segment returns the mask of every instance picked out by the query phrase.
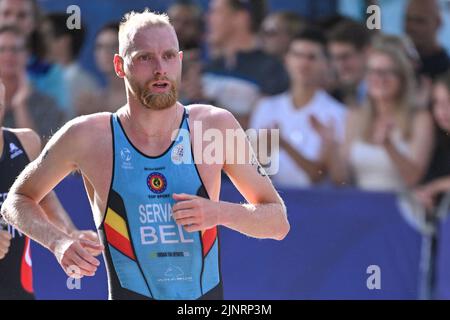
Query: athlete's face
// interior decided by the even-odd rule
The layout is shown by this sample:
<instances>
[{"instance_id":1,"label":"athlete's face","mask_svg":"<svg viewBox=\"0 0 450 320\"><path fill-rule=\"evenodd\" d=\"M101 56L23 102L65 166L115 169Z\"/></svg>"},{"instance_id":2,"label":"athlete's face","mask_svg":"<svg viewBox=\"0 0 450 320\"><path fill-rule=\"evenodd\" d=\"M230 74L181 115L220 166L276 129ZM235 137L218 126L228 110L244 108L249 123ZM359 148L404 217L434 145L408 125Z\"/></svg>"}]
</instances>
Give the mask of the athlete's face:
<instances>
[{"instance_id":1,"label":"athlete's face","mask_svg":"<svg viewBox=\"0 0 450 320\"><path fill-rule=\"evenodd\" d=\"M127 87L130 93L144 106L150 109L164 109L173 106L176 102L178 98L178 88L181 78L182 54L179 50L178 41L173 28L165 26L143 28L137 32L132 42L127 54L124 71Z\"/></svg>"}]
</instances>

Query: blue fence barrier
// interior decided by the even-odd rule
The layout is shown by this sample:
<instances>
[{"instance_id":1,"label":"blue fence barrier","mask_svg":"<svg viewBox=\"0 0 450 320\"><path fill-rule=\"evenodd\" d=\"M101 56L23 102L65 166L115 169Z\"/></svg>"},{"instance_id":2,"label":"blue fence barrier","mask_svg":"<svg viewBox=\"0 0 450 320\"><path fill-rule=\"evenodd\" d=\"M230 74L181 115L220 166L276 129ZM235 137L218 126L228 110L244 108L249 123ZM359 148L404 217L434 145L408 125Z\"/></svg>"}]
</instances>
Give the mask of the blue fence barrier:
<instances>
[{"instance_id":1,"label":"blue fence barrier","mask_svg":"<svg viewBox=\"0 0 450 320\"><path fill-rule=\"evenodd\" d=\"M405 222L398 210L395 195L366 193L353 190L279 190L288 208L291 231L283 241L253 239L221 227L221 266L226 299L415 299L419 296L421 247L422 235ZM38 299L105 299L107 295L106 275L103 262L95 277L81 279L81 289L67 289L67 278L50 252L33 242L32 249L35 291ZM56 190L63 204L71 215L79 228L95 228L81 179L75 175L65 179ZM233 186L224 183L220 199L230 201L244 201ZM371 265L379 268L381 289L369 289L367 283L371 273L367 271Z\"/></svg>"}]
</instances>

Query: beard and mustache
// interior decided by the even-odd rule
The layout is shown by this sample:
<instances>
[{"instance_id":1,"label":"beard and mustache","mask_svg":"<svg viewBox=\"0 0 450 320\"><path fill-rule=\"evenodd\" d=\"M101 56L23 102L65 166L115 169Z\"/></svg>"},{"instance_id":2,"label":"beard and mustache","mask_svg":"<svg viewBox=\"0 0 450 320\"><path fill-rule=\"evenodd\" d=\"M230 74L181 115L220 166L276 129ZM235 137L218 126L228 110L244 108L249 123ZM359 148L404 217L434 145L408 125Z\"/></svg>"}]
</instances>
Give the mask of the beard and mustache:
<instances>
[{"instance_id":1,"label":"beard and mustache","mask_svg":"<svg viewBox=\"0 0 450 320\"><path fill-rule=\"evenodd\" d=\"M129 78L128 81L130 85L132 93L137 100L145 107L152 110L162 110L168 108L172 106L177 102L178 98L178 86L176 82L166 77L155 77L142 85L133 79ZM156 81L166 81L170 83L170 90L165 93L153 93L151 90L151 83Z\"/></svg>"}]
</instances>

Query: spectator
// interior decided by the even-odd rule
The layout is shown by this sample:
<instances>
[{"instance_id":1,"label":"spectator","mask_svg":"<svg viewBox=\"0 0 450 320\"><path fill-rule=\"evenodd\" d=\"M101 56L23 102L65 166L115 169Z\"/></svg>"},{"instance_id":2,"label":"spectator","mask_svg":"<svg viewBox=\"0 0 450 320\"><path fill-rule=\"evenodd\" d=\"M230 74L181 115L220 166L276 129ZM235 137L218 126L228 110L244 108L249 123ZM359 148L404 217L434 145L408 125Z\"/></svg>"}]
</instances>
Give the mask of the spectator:
<instances>
[{"instance_id":1,"label":"spectator","mask_svg":"<svg viewBox=\"0 0 450 320\"><path fill-rule=\"evenodd\" d=\"M414 45L408 36L404 36L400 37L392 35L381 34L376 36L373 40L374 46L381 45L387 45L396 47L398 51L399 50L403 51L408 58L414 69L416 81L416 88L414 89L415 99L415 105L418 107L429 108L431 101L432 81L429 77L420 74L420 70L421 64L420 57Z\"/></svg>"},{"instance_id":2,"label":"spectator","mask_svg":"<svg viewBox=\"0 0 450 320\"><path fill-rule=\"evenodd\" d=\"M299 33L302 28L306 27L306 23L303 18L294 12L286 11L280 11L268 15L263 21L261 31L262 47L265 52L282 60L288 51L290 43L295 35Z\"/></svg>"},{"instance_id":3,"label":"spectator","mask_svg":"<svg viewBox=\"0 0 450 320\"><path fill-rule=\"evenodd\" d=\"M294 37L285 59L285 65L290 77L290 91L273 97L268 97L261 100L252 118L251 127L257 129L268 128L280 128L280 149L279 159L280 165L279 172L273 176L274 183L284 186L305 187L322 179L324 144L322 138L317 130L321 125L328 125L333 122L335 130L331 133L332 138L342 141L344 134L346 108L330 96L320 87L323 76L326 71L327 62L326 49L326 40L322 33L314 29L306 29Z\"/></svg>"},{"instance_id":4,"label":"spectator","mask_svg":"<svg viewBox=\"0 0 450 320\"><path fill-rule=\"evenodd\" d=\"M192 49L183 52L182 76L181 80L181 84L179 90L179 98L180 102L186 105L197 103L214 104L214 102L205 97L202 80L202 71L203 65L200 56L200 50L196 49Z\"/></svg>"},{"instance_id":5,"label":"spectator","mask_svg":"<svg viewBox=\"0 0 450 320\"><path fill-rule=\"evenodd\" d=\"M38 132L44 140L47 140L54 131L57 130L63 119L63 114L58 108L53 100L49 97L37 91L27 79L26 68L27 54L25 45L26 39L21 33L20 30L12 26L0 27L0 74L6 89L4 124L7 127L23 127L30 128Z\"/></svg>"},{"instance_id":6,"label":"spectator","mask_svg":"<svg viewBox=\"0 0 450 320\"><path fill-rule=\"evenodd\" d=\"M420 73L432 79L448 70L450 66L450 58L445 50L438 41L438 32L442 24L442 20L440 12L439 4L437 0L410 0L407 9L405 24L406 33L410 36L416 47L420 55L421 61Z\"/></svg>"},{"instance_id":7,"label":"spectator","mask_svg":"<svg viewBox=\"0 0 450 320\"><path fill-rule=\"evenodd\" d=\"M220 49L222 56L212 61L206 68L203 80L205 93L208 98L216 101L219 106L229 109L236 117L243 127L247 127L249 117L256 103L262 95L273 95L285 91L288 87L288 78L281 63L276 59L266 54L257 47L257 34L265 15L265 1L259 0L211 0L208 15L208 33L209 43Z\"/></svg>"},{"instance_id":8,"label":"spectator","mask_svg":"<svg viewBox=\"0 0 450 320\"><path fill-rule=\"evenodd\" d=\"M203 38L203 28L202 11L200 7L191 0L177 0L168 8L167 12L171 22L173 25L178 37L180 50L184 50L201 49Z\"/></svg>"},{"instance_id":9,"label":"spectator","mask_svg":"<svg viewBox=\"0 0 450 320\"><path fill-rule=\"evenodd\" d=\"M99 87L94 79L77 61L78 57L83 45L86 29L82 24L80 29L69 29L66 25L67 15L64 13L53 13L46 16L43 25L47 32L45 32L48 50L48 61L57 64L62 67L64 80L68 89L70 110L69 108L67 116L71 118L75 116L75 106L79 104L78 100L81 95L92 94L98 92Z\"/></svg>"},{"instance_id":10,"label":"spectator","mask_svg":"<svg viewBox=\"0 0 450 320\"><path fill-rule=\"evenodd\" d=\"M120 107L126 104L126 98L123 80L118 77L115 72L113 62L114 54L118 52L119 46L118 38L119 24L117 23L109 23L101 28L97 34L95 45L95 59L98 70L101 72L106 80L106 87L95 93L84 94L80 99L80 103L76 110L78 115L88 114L105 111L114 112Z\"/></svg>"},{"instance_id":11,"label":"spectator","mask_svg":"<svg viewBox=\"0 0 450 320\"><path fill-rule=\"evenodd\" d=\"M336 73L338 85L333 94L336 98L349 106L359 106L365 99L367 88L364 79L365 71L370 43L370 34L366 27L358 22L349 20L344 20L336 25L328 35L328 47L330 54L332 65Z\"/></svg>"},{"instance_id":12,"label":"spectator","mask_svg":"<svg viewBox=\"0 0 450 320\"><path fill-rule=\"evenodd\" d=\"M433 209L443 193L450 191L450 71L437 79L433 88L433 113L436 131L436 144L430 166L427 174L424 180L426 183L416 190L416 196L422 204L423 204L429 209Z\"/></svg>"},{"instance_id":13,"label":"spectator","mask_svg":"<svg viewBox=\"0 0 450 320\"><path fill-rule=\"evenodd\" d=\"M368 93L365 107L351 111L348 119L344 144L340 146L339 153L336 148L337 144L330 141L328 148L327 164L334 181L339 184L348 184L353 176L356 186L365 190L384 191L403 191L416 185L422 178L428 165L433 142L431 115L426 109L415 107L414 98L414 78L412 66L403 51L392 45L377 45L372 48L368 58L367 79ZM323 135L328 130L323 128Z\"/></svg>"},{"instance_id":14,"label":"spectator","mask_svg":"<svg viewBox=\"0 0 450 320\"><path fill-rule=\"evenodd\" d=\"M407 57L409 59L417 76L419 72L421 66L421 62L419 53L418 53L417 49L409 36L405 35L399 37L394 35L384 34L379 34L372 38L372 43L376 46L381 45L385 45L394 46L403 51Z\"/></svg>"},{"instance_id":15,"label":"spectator","mask_svg":"<svg viewBox=\"0 0 450 320\"><path fill-rule=\"evenodd\" d=\"M63 74L60 67L49 63L45 61L46 49L45 44L47 43L43 40L41 27L42 15L36 0L0 0L0 26L4 26L11 25L17 27L25 36L31 52L30 53L27 67L27 71L30 81L37 90L53 98L61 109L65 111L68 109L68 92L63 79Z\"/></svg>"}]
</instances>

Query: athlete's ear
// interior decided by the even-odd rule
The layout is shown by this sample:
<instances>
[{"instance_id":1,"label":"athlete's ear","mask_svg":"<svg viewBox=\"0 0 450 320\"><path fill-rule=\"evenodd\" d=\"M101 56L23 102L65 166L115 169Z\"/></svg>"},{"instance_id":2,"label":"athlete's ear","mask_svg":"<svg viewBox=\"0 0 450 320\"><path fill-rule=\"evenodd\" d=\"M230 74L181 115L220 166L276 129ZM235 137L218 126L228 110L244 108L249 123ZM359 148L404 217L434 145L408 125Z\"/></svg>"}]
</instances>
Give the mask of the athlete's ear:
<instances>
[{"instance_id":1,"label":"athlete's ear","mask_svg":"<svg viewBox=\"0 0 450 320\"><path fill-rule=\"evenodd\" d=\"M183 51L179 51L180 62L181 61L183 60L183 54L184 56Z\"/></svg>"},{"instance_id":2,"label":"athlete's ear","mask_svg":"<svg viewBox=\"0 0 450 320\"><path fill-rule=\"evenodd\" d=\"M124 66L124 60L120 55L116 54L115 53L113 61L114 65L114 69L116 73L116 74L119 78L123 78L125 77Z\"/></svg>"}]
</instances>

